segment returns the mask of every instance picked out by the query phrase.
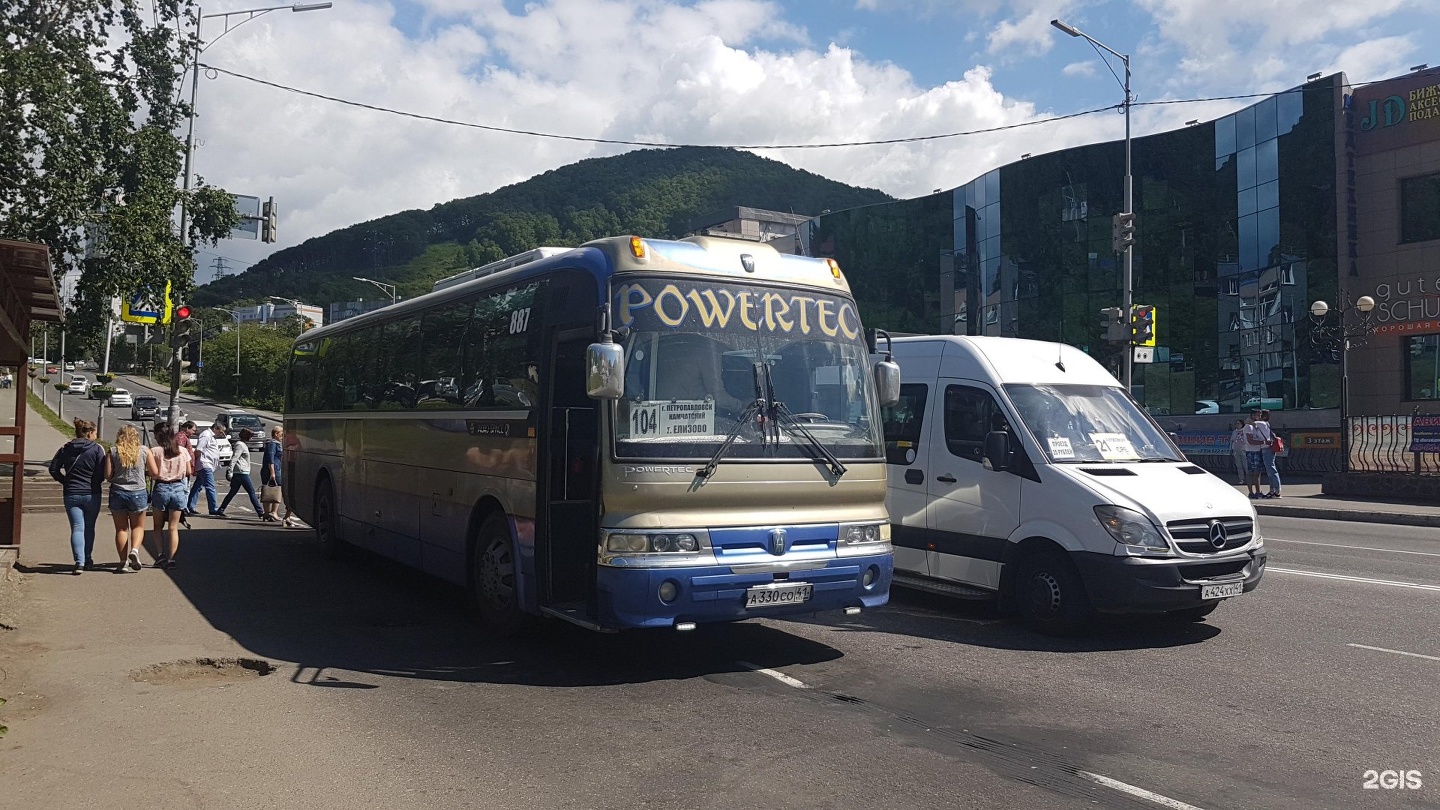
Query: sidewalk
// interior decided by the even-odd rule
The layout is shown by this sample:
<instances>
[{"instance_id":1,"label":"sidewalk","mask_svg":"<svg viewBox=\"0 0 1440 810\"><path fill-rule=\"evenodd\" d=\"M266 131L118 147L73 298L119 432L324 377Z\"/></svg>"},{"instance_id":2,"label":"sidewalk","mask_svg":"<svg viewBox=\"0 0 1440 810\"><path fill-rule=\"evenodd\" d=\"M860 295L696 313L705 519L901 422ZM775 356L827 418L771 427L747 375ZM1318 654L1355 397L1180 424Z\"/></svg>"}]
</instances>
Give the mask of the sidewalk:
<instances>
[{"instance_id":1,"label":"sidewalk","mask_svg":"<svg viewBox=\"0 0 1440 810\"><path fill-rule=\"evenodd\" d=\"M1320 483L1287 483L1282 487L1283 498L1258 500L1253 502L1258 513L1263 516L1289 517L1427 527L1440 527L1440 506L1407 503L1396 503L1322 495ZM1242 486L1235 489L1243 494L1246 489Z\"/></svg>"}]
</instances>

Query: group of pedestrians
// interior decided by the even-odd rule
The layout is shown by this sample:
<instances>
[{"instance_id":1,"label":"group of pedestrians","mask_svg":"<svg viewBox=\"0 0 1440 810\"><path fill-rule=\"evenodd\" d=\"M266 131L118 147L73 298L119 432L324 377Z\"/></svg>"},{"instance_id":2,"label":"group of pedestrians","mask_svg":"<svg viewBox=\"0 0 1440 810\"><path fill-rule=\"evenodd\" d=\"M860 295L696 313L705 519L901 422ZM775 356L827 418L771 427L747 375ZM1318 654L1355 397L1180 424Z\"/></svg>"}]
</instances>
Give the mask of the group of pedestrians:
<instances>
[{"instance_id":1,"label":"group of pedestrians","mask_svg":"<svg viewBox=\"0 0 1440 810\"><path fill-rule=\"evenodd\" d=\"M201 491L206 493L209 516L227 518L225 510L239 492L246 492L258 518L290 527L298 527L287 506L280 518L281 452L282 426L274 426L265 444L261 464L262 497L257 495L252 478L248 444L255 434L245 428L229 439L233 455L227 471L231 488L217 509L216 472L226 468L220 462L220 442L228 440L223 426L215 425L197 431L195 423L187 421L175 429L164 423L156 427L152 446L143 446L136 426L127 423L119 429L113 447L107 451L96 439L96 424L79 418L74 420L75 438L61 447L50 462L49 473L62 485L76 575L95 568L93 553L103 483L109 481L108 505L115 527L115 543L120 563L114 570L118 573L142 570L139 551L143 544L145 512L152 511L158 548L154 568L176 568L180 526L189 527L188 517L195 516Z\"/></svg>"},{"instance_id":2,"label":"group of pedestrians","mask_svg":"<svg viewBox=\"0 0 1440 810\"><path fill-rule=\"evenodd\" d=\"M1230 448L1239 479L1236 483L1246 485L1250 499L1281 498L1281 481L1276 462L1276 436L1270 424L1271 411L1262 409L1252 412L1250 420L1236 420L1231 433ZM1268 480L1269 490L1262 494L1260 479L1263 471Z\"/></svg>"}]
</instances>

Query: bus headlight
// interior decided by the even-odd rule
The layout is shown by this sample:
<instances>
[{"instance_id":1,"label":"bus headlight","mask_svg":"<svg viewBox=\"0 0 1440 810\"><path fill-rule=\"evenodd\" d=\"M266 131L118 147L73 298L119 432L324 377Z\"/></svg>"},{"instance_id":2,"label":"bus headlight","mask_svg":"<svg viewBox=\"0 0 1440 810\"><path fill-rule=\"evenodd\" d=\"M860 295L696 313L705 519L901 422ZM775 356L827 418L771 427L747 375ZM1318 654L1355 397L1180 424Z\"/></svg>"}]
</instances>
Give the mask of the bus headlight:
<instances>
[{"instance_id":1,"label":"bus headlight","mask_svg":"<svg viewBox=\"0 0 1440 810\"><path fill-rule=\"evenodd\" d=\"M890 541L890 523L862 523L860 524L841 524L839 528L839 540L842 545L849 545L871 544Z\"/></svg>"},{"instance_id":2,"label":"bus headlight","mask_svg":"<svg viewBox=\"0 0 1440 810\"><path fill-rule=\"evenodd\" d=\"M684 532L676 533L648 533L644 534L620 533L611 533L607 535L605 547L608 552L629 553L696 553L700 547L699 539L694 533Z\"/></svg>"}]
</instances>

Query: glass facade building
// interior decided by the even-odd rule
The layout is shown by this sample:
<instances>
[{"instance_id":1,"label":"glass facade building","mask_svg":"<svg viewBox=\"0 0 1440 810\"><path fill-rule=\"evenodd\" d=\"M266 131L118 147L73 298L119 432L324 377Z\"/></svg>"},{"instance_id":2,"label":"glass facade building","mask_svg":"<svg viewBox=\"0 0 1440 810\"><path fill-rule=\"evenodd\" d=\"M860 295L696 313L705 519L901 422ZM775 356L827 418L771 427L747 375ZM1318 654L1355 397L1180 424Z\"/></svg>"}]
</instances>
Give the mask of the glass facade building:
<instances>
[{"instance_id":1,"label":"glass facade building","mask_svg":"<svg viewBox=\"0 0 1440 810\"><path fill-rule=\"evenodd\" d=\"M1338 407L1339 357L1307 334L1311 300L1337 300L1342 263L1337 235L1337 95L1344 76L1336 75L1269 97L1224 118L1133 140L1134 205L1137 239L1134 255L1134 302L1158 307L1155 363L1135 365L1133 394L1155 415L1227 413L1259 406L1288 410ZM959 188L911 200L824 214L812 224L811 253L836 258L847 273L869 324L906 332L991 335L1059 341L1081 347L1118 373L1122 347L1105 342L1100 310L1121 304L1121 258L1112 250L1112 217L1123 208L1124 144L1116 141L1032 156L987 173Z\"/></svg>"}]
</instances>

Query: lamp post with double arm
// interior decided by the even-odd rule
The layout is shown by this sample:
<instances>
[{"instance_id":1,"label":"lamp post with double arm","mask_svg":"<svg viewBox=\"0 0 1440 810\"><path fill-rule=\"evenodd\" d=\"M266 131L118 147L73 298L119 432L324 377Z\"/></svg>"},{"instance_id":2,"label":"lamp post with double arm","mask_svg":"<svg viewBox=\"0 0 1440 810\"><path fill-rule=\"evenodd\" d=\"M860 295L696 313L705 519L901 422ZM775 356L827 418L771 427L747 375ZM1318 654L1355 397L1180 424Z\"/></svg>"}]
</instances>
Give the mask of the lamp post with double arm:
<instances>
[{"instance_id":1,"label":"lamp post with double arm","mask_svg":"<svg viewBox=\"0 0 1440 810\"><path fill-rule=\"evenodd\" d=\"M363 277L352 277L353 280L369 283L379 288L389 296L392 305L396 303L397 299L397 286Z\"/></svg>"},{"instance_id":2,"label":"lamp post with double arm","mask_svg":"<svg viewBox=\"0 0 1440 810\"><path fill-rule=\"evenodd\" d=\"M1347 356L1352 340L1358 340L1369 334L1374 328L1373 311L1376 303L1371 296L1362 296L1350 303L1347 296L1346 303L1337 310L1332 310L1327 302L1320 300L1313 302L1310 308L1311 320L1309 334L1312 345L1324 346L1337 354L1340 368L1340 381L1341 463L1342 471L1349 471L1349 393ZM1334 323L1328 317L1333 311Z\"/></svg>"}]
</instances>

